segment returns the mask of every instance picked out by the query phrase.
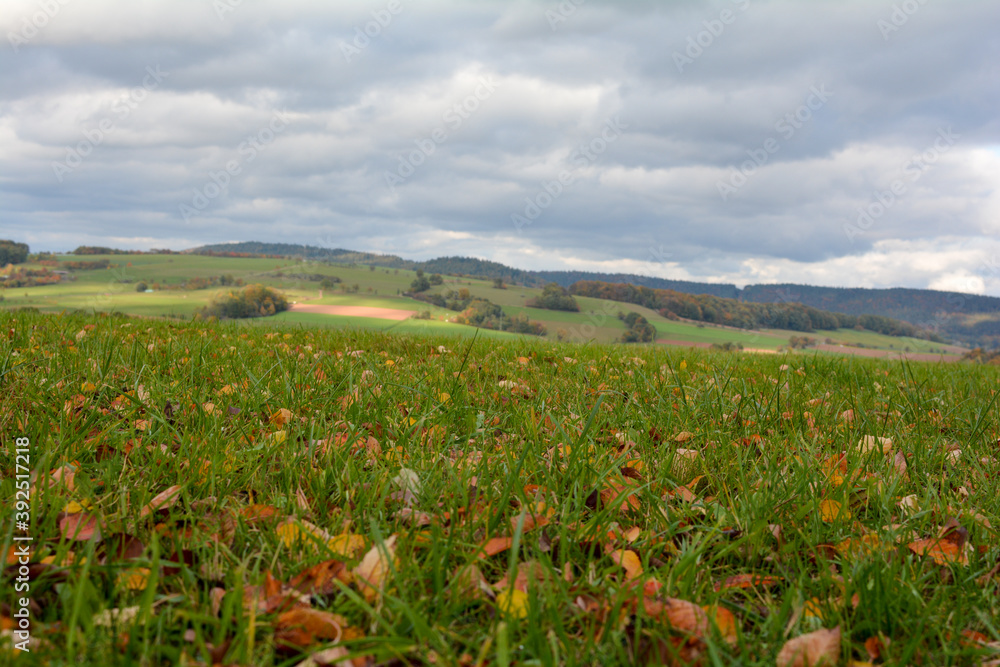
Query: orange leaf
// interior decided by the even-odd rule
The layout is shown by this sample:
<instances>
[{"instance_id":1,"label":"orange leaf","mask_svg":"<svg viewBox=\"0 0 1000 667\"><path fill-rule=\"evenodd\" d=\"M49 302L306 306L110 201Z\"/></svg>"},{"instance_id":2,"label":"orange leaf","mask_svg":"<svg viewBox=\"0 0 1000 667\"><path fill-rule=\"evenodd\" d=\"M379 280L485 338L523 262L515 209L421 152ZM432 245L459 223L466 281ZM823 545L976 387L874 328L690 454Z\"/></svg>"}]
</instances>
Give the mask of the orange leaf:
<instances>
[{"instance_id":1,"label":"orange leaf","mask_svg":"<svg viewBox=\"0 0 1000 667\"><path fill-rule=\"evenodd\" d=\"M495 537L488 540L482 547L479 557L483 558L495 555L511 548L514 540L510 537Z\"/></svg>"},{"instance_id":2,"label":"orange leaf","mask_svg":"<svg viewBox=\"0 0 1000 667\"><path fill-rule=\"evenodd\" d=\"M708 617L705 611L698 605L681 599L667 598L663 602L645 597L643 601L645 611L649 616L666 621L672 628L701 638L707 634L708 628Z\"/></svg>"},{"instance_id":3,"label":"orange leaf","mask_svg":"<svg viewBox=\"0 0 1000 667\"><path fill-rule=\"evenodd\" d=\"M776 667L818 667L825 665L831 667L839 662L841 650L841 630L838 626L831 630L823 629L791 639L783 646L776 659Z\"/></svg>"},{"instance_id":4,"label":"orange leaf","mask_svg":"<svg viewBox=\"0 0 1000 667\"><path fill-rule=\"evenodd\" d=\"M343 617L331 613L306 607L296 607L279 615L275 627L276 644L301 648L305 648L319 641L337 643L343 635L343 628L348 624Z\"/></svg>"},{"instance_id":5,"label":"orange leaf","mask_svg":"<svg viewBox=\"0 0 1000 667\"><path fill-rule=\"evenodd\" d=\"M938 538L929 538L912 542L907 546L911 551L918 555L931 557L939 565L946 565L952 563L957 563L963 565L968 565L968 558L959 545L951 541Z\"/></svg>"},{"instance_id":6,"label":"orange leaf","mask_svg":"<svg viewBox=\"0 0 1000 667\"><path fill-rule=\"evenodd\" d=\"M738 639L736 617L727 609L720 606L713 608L709 606L702 607L710 617L714 617L715 624L722 638L730 645L734 645Z\"/></svg>"}]
</instances>

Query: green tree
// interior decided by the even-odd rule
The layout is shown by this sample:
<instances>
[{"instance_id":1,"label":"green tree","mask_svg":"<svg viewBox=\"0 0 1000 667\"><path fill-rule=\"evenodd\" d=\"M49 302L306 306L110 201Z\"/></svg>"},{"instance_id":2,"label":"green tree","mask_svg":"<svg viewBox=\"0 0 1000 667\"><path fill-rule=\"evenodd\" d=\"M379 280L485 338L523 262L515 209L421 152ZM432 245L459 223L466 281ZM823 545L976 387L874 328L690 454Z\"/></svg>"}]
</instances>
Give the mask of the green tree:
<instances>
[{"instance_id":1,"label":"green tree","mask_svg":"<svg viewBox=\"0 0 1000 667\"><path fill-rule=\"evenodd\" d=\"M19 243L11 240L0 240L0 266L4 266L8 264L19 264L25 262L29 253L29 246L23 243Z\"/></svg>"}]
</instances>

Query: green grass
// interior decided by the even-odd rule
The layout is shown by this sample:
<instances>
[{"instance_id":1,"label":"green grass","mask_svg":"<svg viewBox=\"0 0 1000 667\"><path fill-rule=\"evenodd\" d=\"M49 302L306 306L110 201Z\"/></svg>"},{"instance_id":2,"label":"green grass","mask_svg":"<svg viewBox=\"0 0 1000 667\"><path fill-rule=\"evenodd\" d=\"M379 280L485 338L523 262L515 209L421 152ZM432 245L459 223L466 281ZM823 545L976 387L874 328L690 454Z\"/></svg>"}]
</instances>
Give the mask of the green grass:
<instances>
[{"instance_id":1,"label":"green grass","mask_svg":"<svg viewBox=\"0 0 1000 667\"><path fill-rule=\"evenodd\" d=\"M513 337L457 339L439 322L407 336L357 329L318 329L278 318L227 324L0 311L0 438L7 451L0 464L0 493L8 502L0 542L6 554L15 543L15 439L30 441L32 569L30 586L32 653L19 656L17 664L297 664L312 652L336 645L378 664L670 664L676 646L702 655L705 664L770 666L786 640L823 628L840 628L839 664L867 659L865 640L882 637L884 664L974 664L998 653L979 641L1000 642L998 457L1000 374L995 366L921 364L823 356L739 355L650 346L571 345ZM343 574L310 594L283 597L281 590L322 564ZM357 567L394 544L376 588L366 588ZM681 600L712 610L708 621L691 626L668 614ZM311 634L291 626L292 608L331 613ZM73 539L60 524L68 520L101 524L102 539ZM937 564L916 541L936 537L945 528L948 554ZM862 452L857 444L866 436L891 438L891 452ZM767 586L724 587L737 574L772 578ZM494 537L511 537L511 548L480 558L483 546ZM153 498L176 485L176 503L144 512ZM486 584L473 587L455 573L473 565ZM717 608L732 615L730 642L715 622ZM115 608L130 614L115 625L102 623ZM16 569L7 567L1 588L12 591ZM72 472L72 484L52 478L59 469ZM871 551L849 548L866 535Z\"/></svg>"}]
</instances>

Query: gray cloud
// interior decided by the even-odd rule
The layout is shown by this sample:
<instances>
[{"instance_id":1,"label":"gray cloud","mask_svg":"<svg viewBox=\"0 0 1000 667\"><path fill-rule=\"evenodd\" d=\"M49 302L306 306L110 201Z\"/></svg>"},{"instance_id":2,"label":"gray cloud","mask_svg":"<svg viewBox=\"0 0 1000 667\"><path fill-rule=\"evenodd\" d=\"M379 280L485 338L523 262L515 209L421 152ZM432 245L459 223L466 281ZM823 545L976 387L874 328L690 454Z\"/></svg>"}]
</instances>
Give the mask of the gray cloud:
<instances>
[{"instance_id":1,"label":"gray cloud","mask_svg":"<svg viewBox=\"0 0 1000 667\"><path fill-rule=\"evenodd\" d=\"M183 246L231 240L279 240L394 252L411 258L465 253L524 267L636 271L671 277L725 281L807 281L821 284L928 286L1000 294L1000 277L988 267L1000 250L1000 147L998 5L988 2L822 0L806 4L775 0L655 2L411 2L316 3L220 0L233 10L219 13L209 0L67 2L27 39L25 25L40 9L32 0L13 0L0 20L9 48L0 51L0 185L4 233L43 249L61 250L111 239L126 247ZM616 118L623 129L610 140L601 139L606 123ZM941 132L956 138L942 150ZM166 73L150 85L149 72Z\"/></svg>"}]
</instances>

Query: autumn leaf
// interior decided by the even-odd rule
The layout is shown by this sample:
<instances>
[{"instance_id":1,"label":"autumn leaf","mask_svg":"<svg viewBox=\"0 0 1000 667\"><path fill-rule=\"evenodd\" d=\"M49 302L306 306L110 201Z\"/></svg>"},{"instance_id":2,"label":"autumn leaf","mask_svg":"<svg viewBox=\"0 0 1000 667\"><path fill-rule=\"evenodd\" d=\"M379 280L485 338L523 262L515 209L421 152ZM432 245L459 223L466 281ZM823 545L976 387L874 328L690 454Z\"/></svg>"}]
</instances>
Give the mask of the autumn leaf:
<instances>
[{"instance_id":1,"label":"autumn leaf","mask_svg":"<svg viewBox=\"0 0 1000 667\"><path fill-rule=\"evenodd\" d=\"M345 533L332 537L327 543L327 548L334 554L352 558L358 557L368 546L367 538L363 535L351 533Z\"/></svg>"},{"instance_id":2,"label":"autumn leaf","mask_svg":"<svg viewBox=\"0 0 1000 667\"><path fill-rule=\"evenodd\" d=\"M743 589L758 586L763 588L767 588L782 582L782 577L747 574L738 574L727 578L720 584L715 585L715 590L718 591L733 588Z\"/></svg>"},{"instance_id":3,"label":"autumn leaf","mask_svg":"<svg viewBox=\"0 0 1000 667\"><path fill-rule=\"evenodd\" d=\"M182 486L180 485L175 485L170 487L153 498L140 512L140 518L144 518L157 511L171 507L177 503Z\"/></svg>"},{"instance_id":4,"label":"autumn leaf","mask_svg":"<svg viewBox=\"0 0 1000 667\"><path fill-rule=\"evenodd\" d=\"M503 614L512 618L522 619L527 617L528 613L528 594L521 590L515 588L511 588L502 591L496 595L496 605L498 610Z\"/></svg>"},{"instance_id":5,"label":"autumn leaf","mask_svg":"<svg viewBox=\"0 0 1000 667\"><path fill-rule=\"evenodd\" d=\"M79 541L91 541L98 542L102 540L100 521L97 515L87 513L76 513L67 515L58 521L61 534L67 539Z\"/></svg>"},{"instance_id":6,"label":"autumn leaf","mask_svg":"<svg viewBox=\"0 0 1000 667\"><path fill-rule=\"evenodd\" d=\"M839 662L840 655L841 633L840 627L838 626L831 630L823 629L791 639L781 649L776 659L776 667L820 667L824 665L831 667Z\"/></svg>"},{"instance_id":7,"label":"autumn leaf","mask_svg":"<svg viewBox=\"0 0 1000 667\"><path fill-rule=\"evenodd\" d=\"M147 568L130 568L119 573L117 579L117 583L119 587L134 591L142 591L146 589L151 575L151 570Z\"/></svg>"},{"instance_id":8,"label":"autumn leaf","mask_svg":"<svg viewBox=\"0 0 1000 667\"><path fill-rule=\"evenodd\" d=\"M915 554L932 558L936 564L941 565L955 564L968 565L968 557L960 546L954 542L939 538L929 538L911 542L907 547Z\"/></svg>"},{"instance_id":9,"label":"autumn leaf","mask_svg":"<svg viewBox=\"0 0 1000 667\"><path fill-rule=\"evenodd\" d=\"M643 568L640 560L635 551L623 550L612 551L609 556L614 562L626 570L626 580L631 580L643 575Z\"/></svg>"},{"instance_id":10,"label":"autumn leaf","mask_svg":"<svg viewBox=\"0 0 1000 667\"><path fill-rule=\"evenodd\" d=\"M304 594L333 595L339 588L335 582L339 581L344 584L350 584L352 580L352 575L343 562L338 560L328 560L308 568L300 573L289 582L290 586Z\"/></svg>"},{"instance_id":11,"label":"autumn leaf","mask_svg":"<svg viewBox=\"0 0 1000 667\"><path fill-rule=\"evenodd\" d=\"M709 625L708 616L703 608L684 599L668 598L662 601L644 597L643 604L646 614L652 617L666 622L674 629L699 638L704 637L707 633Z\"/></svg>"},{"instance_id":12,"label":"autumn leaf","mask_svg":"<svg viewBox=\"0 0 1000 667\"><path fill-rule=\"evenodd\" d=\"M451 586L459 595L475 599L489 598L493 599L495 594L476 564L470 564L456 568L451 577Z\"/></svg>"},{"instance_id":13,"label":"autumn leaf","mask_svg":"<svg viewBox=\"0 0 1000 667\"><path fill-rule=\"evenodd\" d=\"M293 414L291 411L285 408L280 408L270 415L269 422L276 427L280 428L292 420Z\"/></svg>"},{"instance_id":14,"label":"autumn leaf","mask_svg":"<svg viewBox=\"0 0 1000 667\"><path fill-rule=\"evenodd\" d=\"M382 544L373 546L358 565L354 568L352 572L359 587L367 601L372 602L383 592L385 582L389 575L392 568L396 566L395 550L396 536L392 535Z\"/></svg>"},{"instance_id":15,"label":"autumn leaf","mask_svg":"<svg viewBox=\"0 0 1000 667\"><path fill-rule=\"evenodd\" d=\"M319 642L325 642L338 643L343 635L343 630L347 623L343 617L327 612L307 607L296 607L280 614L275 624L275 640L278 645L289 646L297 648L305 648Z\"/></svg>"},{"instance_id":16,"label":"autumn leaf","mask_svg":"<svg viewBox=\"0 0 1000 667\"><path fill-rule=\"evenodd\" d=\"M849 510L843 506L839 501L831 500L823 500L820 504L820 509L821 517L824 522L832 522L838 519L848 519L852 516Z\"/></svg>"},{"instance_id":17,"label":"autumn leaf","mask_svg":"<svg viewBox=\"0 0 1000 667\"><path fill-rule=\"evenodd\" d=\"M489 539L483 546L480 551L479 557L483 558L495 555L511 548L514 540L510 537L495 537Z\"/></svg>"}]
</instances>

